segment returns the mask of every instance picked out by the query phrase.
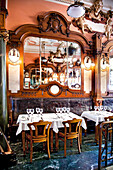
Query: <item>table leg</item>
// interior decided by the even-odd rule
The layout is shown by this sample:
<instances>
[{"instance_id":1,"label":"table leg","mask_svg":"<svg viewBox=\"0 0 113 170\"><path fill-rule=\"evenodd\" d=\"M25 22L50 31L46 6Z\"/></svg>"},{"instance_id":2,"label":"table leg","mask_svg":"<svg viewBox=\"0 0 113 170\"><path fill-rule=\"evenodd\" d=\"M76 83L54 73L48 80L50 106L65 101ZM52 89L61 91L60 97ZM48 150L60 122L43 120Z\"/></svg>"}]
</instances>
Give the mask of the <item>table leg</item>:
<instances>
[{"instance_id":1,"label":"table leg","mask_svg":"<svg viewBox=\"0 0 113 170\"><path fill-rule=\"evenodd\" d=\"M87 129L85 129L84 131L84 135L86 138L87 134ZM83 118L85 119L86 127L87 125L87 118Z\"/></svg>"},{"instance_id":2,"label":"table leg","mask_svg":"<svg viewBox=\"0 0 113 170\"><path fill-rule=\"evenodd\" d=\"M24 156L25 154L25 131L23 129L22 134L22 140L23 150Z\"/></svg>"},{"instance_id":3,"label":"table leg","mask_svg":"<svg viewBox=\"0 0 113 170\"><path fill-rule=\"evenodd\" d=\"M82 127L80 127L80 146L82 143Z\"/></svg>"},{"instance_id":4,"label":"table leg","mask_svg":"<svg viewBox=\"0 0 113 170\"><path fill-rule=\"evenodd\" d=\"M58 133L55 133L55 148L57 152L58 150Z\"/></svg>"},{"instance_id":5,"label":"table leg","mask_svg":"<svg viewBox=\"0 0 113 170\"><path fill-rule=\"evenodd\" d=\"M98 144L99 138L99 125L98 125L96 126L95 127L95 140L96 144Z\"/></svg>"},{"instance_id":6,"label":"table leg","mask_svg":"<svg viewBox=\"0 0 113 170\"><path fill-rule=\"evenodd\" d=\"M50 142L51 148L51 152L53 152L53 129L51 127L50 132Z\"/></svg>"}]
</instances>

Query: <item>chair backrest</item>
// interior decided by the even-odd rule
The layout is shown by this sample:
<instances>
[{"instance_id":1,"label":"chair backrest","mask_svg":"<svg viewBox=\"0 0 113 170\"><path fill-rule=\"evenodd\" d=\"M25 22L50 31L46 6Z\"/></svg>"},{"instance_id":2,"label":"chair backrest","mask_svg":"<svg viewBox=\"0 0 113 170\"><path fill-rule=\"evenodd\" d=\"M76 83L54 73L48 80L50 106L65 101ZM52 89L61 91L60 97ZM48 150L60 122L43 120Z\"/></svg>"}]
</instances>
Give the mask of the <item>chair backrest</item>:
<instances>
[{"instance_id":1,"label":"chair backrest","mask_svg":"<svg viewBox=\"0 0 113 170\"><path fill-rule=\"evenodd\" d=\"M106 117L104 118L106 122L108 120L109 121L113 120L113 116L108 116L110 117Z\"/></svg>"},{"instance_id":2,"label":"chair backrest","mask_svg":"<svg viewBox=\"0 0 113 170\"><path fill-rule=\"evenodd\" d=\"M40 135L46 136L49 132L50 127L52 123L53 122L50 122L41 120L38 122L28 123L28 126L30 130L30 135L36 137L36 138ZM35 133L33 133L33 130L35 130ZM46 130L47 128L47 132Z\"/></svg>"},{"instance_id":3,"label":"chair backrest","mask_svg":"<svg viewBox=\"0 0 113 170\"><path fill-rule=\"evenodd\" d=\"M66 127L66 123L70 124L69 125L69 133L71 134L73 132L79 132L80 130L80 128L82 121L83 120L74 118L73 120L70 120L63 122L65 127Z\"/></svg>"},{"instance_id":4,"label":"chair backrest","mask_svg":"<svg viewBox=\"0 0 113 170\"><path fill-rule=\"evenodd\" d=\"M0 152L12 152L12 151L7 140L7 139L2 130L0 126Z\"/></svg>"}]
</instances>

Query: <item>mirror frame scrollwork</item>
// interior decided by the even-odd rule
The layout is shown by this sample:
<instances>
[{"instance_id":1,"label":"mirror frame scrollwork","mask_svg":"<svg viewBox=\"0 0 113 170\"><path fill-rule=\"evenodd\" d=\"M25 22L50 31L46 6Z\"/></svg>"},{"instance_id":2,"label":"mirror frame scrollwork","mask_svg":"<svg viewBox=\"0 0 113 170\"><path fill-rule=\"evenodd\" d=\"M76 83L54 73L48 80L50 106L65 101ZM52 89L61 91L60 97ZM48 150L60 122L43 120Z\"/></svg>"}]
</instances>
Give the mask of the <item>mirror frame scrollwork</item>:
<instances>
[{"instance_id":1,"label":"mirror frame scrollwork","mask_svg":"<svg viewBox=\"0 0 113 170\"><path fill-rule=\"evenodd\" d=\"M76 42L80 45L81 49L81 64L83 64L83 57L88 49L89 51L91 46L91 45L84 35L77 32L71 31L70 30L70 24L71 24L63 15L58 12L54 11L49 11L51 12L48 12L43 15L38 16L38 25L28 24L23 25L19 27L14 31L10 31L10 39L7 46L7 52L9 52L10 47L14 47L15 45L17 46L20 53L20 61L21 59L20 68L20 91L24 94L25 94L24 91L34 91L36 95L36 97L40 90L44 92L47 91L47 88L45 87L50 86L51 86L51 83L50 83L46 86L47 85L41 85L36 89L25 89L23 88L24 80L23 70L24 72L23 58L23 46L25 38L29 36L40 37L52 39L67 41L72 42ZM78 90L69 89L68 86L60 86L58 94L50 94L50 92L48 89L48 95L57 96L63 95L62 94L62 92L66 92L67 98L69 94L73 96L73 94L78 95L83 95L84 83L82 83L84 79L83 76L83 70L81 66L81 88L82 89ZM52 21L52 23L50 22L47 21ZM29 68L31 67L29 64ZM53 83L57 84L56 82ZM19 94L20 93L16 94L19 95Z\"/></svg>"}]
</instances>

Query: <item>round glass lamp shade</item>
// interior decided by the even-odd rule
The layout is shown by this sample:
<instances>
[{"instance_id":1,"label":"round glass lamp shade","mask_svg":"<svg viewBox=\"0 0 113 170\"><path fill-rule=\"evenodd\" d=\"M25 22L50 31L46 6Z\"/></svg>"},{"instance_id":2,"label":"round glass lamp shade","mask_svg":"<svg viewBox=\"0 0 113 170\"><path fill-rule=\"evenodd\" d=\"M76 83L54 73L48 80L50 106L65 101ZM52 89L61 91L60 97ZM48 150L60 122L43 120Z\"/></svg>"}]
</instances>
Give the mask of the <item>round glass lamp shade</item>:
<instances>
[{"instance_id":1,"label":"round glass lamp shade","mask_svg":"<svg viewBox=\"0 0 113 170\"><path fill-rule=\"evenodd\" d=\"M78 18L84 15L85 13L85 9L83 5L82 7L81 2L79 5L79 2L75 2L75 4L70 5L67 10L67 14L72 17L74 18Z\"/></svg>"},{"instance_id":2,"label":"round glass lamp shade","mask_svg":"<svg viewBox=\"0 0 113 170\"><path fill-rule=\"evenodd\" d=\"M57 85L52 85L54 86L51 86L50 90L52 94L53 92L54 96L56 94L59 92L59 87Z\"/></svg>"},{"instance_id":3,"label":"round glass lamp shade","mask_svg":"<svg viewBox=\"0 0 113 170\"><path fill-rule=\"evenodd\" d=\"M8 56L10 61L14 63L17 63L15 62L19 61L20 55L19 51L15 48L12 48L9 52Z\"/></svg>"}]
</instances>

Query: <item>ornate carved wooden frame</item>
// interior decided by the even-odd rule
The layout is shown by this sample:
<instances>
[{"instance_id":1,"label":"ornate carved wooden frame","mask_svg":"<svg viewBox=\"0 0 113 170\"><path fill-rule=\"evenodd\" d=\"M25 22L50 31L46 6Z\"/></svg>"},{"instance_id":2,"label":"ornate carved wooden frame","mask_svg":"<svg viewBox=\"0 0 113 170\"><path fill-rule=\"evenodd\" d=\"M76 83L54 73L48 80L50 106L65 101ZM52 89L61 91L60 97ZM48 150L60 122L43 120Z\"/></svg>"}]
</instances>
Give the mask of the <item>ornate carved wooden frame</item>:
<instances>
[{"instance_id":1,"label":"ornate carved wooden frame","mask_svg":"<svg viewBox=\"0 0 113 170\"><path fill-rule=\"evenodd\" d=\"M40 85L38 89L23 89L23 45L24 39L28 36L32 36L50 38L60 40L70 41L77 42L81 46L82 52L82 59L81 64L83 64L83 59L87 52L93 53L92 50L92 46L91 44L83 34L77 32L71 31L70 30L70 23L63 15L58 12L54 11L49 11L51 12L48 12L43 15L39 15L37 18L38 23L37 25L29 24L22 25L19 27L14 31L9 31L10 38L7 44L7 55L10 48L14 48L14 47L18 49L20 53L20 61L21 59L20 68L20 91L17 92L19 93L13 94L9 91L8 90L8 95L10 96L21 97L19 96L28 97L52 97L50 96L59 97L82 97L89 96L84 93L83 88L84 90L84 86L83 67L81 72L82 78L81 76L82 81L82 85L81 90L72 90L70 89L66 86L62 86L58 83L57 82L53 82L53 83L58 85L60 89L60 93L56 95L52 95L48 89L50 88L51 84L50 82L48 85ZM8 69L8 61L7 63L7 71ZM8 70L7 73L8 75Z\"/></svg>"}]
</instances>

